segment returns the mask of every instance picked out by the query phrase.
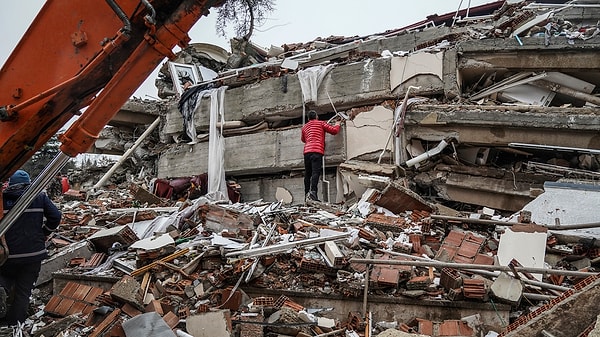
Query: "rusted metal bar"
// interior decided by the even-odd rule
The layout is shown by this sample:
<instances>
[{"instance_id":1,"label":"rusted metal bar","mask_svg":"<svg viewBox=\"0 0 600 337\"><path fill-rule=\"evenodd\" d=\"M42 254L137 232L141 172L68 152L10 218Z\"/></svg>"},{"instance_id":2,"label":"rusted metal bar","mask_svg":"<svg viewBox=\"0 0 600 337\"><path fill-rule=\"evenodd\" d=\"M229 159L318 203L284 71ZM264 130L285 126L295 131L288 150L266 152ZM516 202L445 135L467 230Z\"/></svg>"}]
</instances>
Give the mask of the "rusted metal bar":
<instances>
[{"instance_id":1,"label":"rusted metal bar","mask_svg":"<svg viewBox=\"0 0 600 337\"><path fill-rule=\"evenodd\" d=\"M350 263L369 264L398 265L444 268L450 268L466 270L486 270L510 272L513 270L509 267L505 266L470 264L451 263L435 261L420 261L398 260L361 259L355 258L349 260ZM515 270L519 272L526 272L544 274L550 274L570 276L581 277L586 277L598 274L597 273L552 269L528 267L514 267Z\"/></svg>"}]
</instances>

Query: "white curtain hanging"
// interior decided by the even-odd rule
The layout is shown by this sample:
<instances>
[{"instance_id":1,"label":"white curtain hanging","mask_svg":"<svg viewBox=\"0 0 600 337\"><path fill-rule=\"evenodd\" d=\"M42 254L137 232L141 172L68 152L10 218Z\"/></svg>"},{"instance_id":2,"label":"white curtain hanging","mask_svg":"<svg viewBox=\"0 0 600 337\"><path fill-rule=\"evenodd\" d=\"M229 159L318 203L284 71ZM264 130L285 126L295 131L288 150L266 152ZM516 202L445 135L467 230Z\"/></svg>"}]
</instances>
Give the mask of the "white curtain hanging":
<instances>
[{"instance_id":1,"label":"white curtain hanging","mask_svg":"<svg viewBox=\"0 0 600 337\"><path fill-rule=\"evenodd\" d=\"M208 174L208 182L207 197L216 200L229 200L227 191L227 187L225 177L224 160L225 147L223 133L223 126L225 122L224 109L224 94L227 87L223 86L216 89L211 90L210 96L211 98L210 113L209 136ZM217 123L220 123L220 127L217 127Z\"/></svg>"},{"instance_id":2,"label":"white curtain hanging","mask_svg":"<svg viewBox=\"0 0 600 337\"><path fill-rule=\"evenodd\" d=\"M317 98L318 89L322 81L327 74L335 65L334 64L330 64L326 66L321 65L312 67L298 71L298 77L300 84L302 92L303 98L303 103L316 102Z\"/></svg>"}]
</instances>

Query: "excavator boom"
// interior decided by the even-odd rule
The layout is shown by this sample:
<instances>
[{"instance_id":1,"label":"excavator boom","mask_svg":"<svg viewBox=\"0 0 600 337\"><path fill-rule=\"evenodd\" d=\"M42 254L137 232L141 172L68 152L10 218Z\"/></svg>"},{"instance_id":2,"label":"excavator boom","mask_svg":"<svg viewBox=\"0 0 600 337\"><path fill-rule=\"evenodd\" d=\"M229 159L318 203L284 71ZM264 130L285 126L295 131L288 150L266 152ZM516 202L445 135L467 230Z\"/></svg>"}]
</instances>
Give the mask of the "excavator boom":
<instances>
[{"instance_id":1,"label":"excavator boom","mask_svg":"<svg viewBox=\"0 0 600 337\"><path fill-rule=\"evenodd\" d=\"M104 127L139 86L165 57L174 58L172 50L176 45L184 48L189 42L188 32L201 16L207 15L210 8L221 5L224 0L47 0L37 16L5 64L0 70L0 181L4 182L75 115L81 115L64 134L60 135L62 157L73 157L88 150ZM59 170L66 160L62 158L52 165L47 175ZM35 181L30 189L32 194L43 188L46 181ZM0 234L4 233L9 225L3 218L0 224Z\"/></svg>"}]
</instances>

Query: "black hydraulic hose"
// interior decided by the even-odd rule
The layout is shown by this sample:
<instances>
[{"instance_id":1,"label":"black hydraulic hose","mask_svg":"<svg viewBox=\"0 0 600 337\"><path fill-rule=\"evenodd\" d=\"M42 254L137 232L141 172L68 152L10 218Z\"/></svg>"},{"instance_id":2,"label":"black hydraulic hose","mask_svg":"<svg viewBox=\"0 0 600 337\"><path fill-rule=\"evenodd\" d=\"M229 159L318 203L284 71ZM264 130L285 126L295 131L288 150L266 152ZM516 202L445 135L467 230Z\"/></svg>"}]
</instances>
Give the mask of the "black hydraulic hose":
<instances>
[{"instance_id":1,"label":"black hydraulic hose","mask_svg":"<svg viewBox=\"0 0 600 337\"><path fill-rule=\"evenodd\" d=\"M141 0L141 1L146 7L150 12L152 14L147 15L146 18L152 25L156 24L156 12L154 8L150 3L149 1L145 0Z\"/></svg>"},{"instance_id":2,"label":"black hydraulic hose","mask_svg":"<svg viewBox=\"0 0 600 337\"><path fill-rule=\"evenodd\" d=\"M106 0L106 1L113 10L115 13L123 23L124 25L121 31L126 34L129 35L132 29L131 27L131 23L129 19L126 14L117 3L113 0Z\"/></svg>"}]
</instances>

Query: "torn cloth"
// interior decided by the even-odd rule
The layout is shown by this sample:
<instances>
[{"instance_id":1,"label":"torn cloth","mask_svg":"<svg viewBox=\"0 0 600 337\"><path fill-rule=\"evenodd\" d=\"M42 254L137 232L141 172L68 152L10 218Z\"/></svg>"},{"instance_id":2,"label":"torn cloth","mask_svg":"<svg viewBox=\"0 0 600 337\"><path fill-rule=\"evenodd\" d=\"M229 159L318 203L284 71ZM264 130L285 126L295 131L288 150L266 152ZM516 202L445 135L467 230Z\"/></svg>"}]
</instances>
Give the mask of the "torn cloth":
<instances>
[{"instance_id":1,"label":"torn cloth","mask_svg":"<svg viewBox=\"0 0 600 337\"><path fill-rule=\"evenodd\" d=\"M330 64L326 66L321 65L312 67L298 71L298 77L300 84L302 92L303 98L303 103L316 102L317 98L318 89L323 79L328 73L336 64Z\"/></svg>"},{"instance_id":2,"label":"torn cloth","mask_svg":"<svg viewBox=\"0 0 600 337\"><path fill-rule=\"evenodd\" d=\"M196 130L194 121L195 111L202 97L210 91L208 90L214 87L214 83L209 83L191 87L183 93L178 104L178 109L182 115L183 119L183 124L186 135L190 138L192 143L196 143Z\"/></svg>"},{"instance_id":3,"label":"torn cloth","mask_svg":"<svg viewBox=\"0 0 600 337\"><path fill-rule=\"evenodd\" d=\"M211 101L209 132L209 144L208 167L208 190L207 195L215 200L229 200L225 178L224 159L225 147L223 133L223 125L225 124L224 109L224 94L227 87L223 86L216 89L212 89L210 93ZM221 126L216 126L218 122Z\"/></svg>"}]
</instances>

